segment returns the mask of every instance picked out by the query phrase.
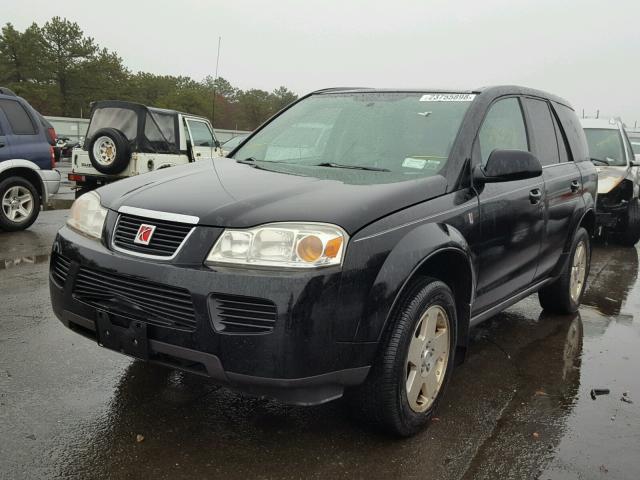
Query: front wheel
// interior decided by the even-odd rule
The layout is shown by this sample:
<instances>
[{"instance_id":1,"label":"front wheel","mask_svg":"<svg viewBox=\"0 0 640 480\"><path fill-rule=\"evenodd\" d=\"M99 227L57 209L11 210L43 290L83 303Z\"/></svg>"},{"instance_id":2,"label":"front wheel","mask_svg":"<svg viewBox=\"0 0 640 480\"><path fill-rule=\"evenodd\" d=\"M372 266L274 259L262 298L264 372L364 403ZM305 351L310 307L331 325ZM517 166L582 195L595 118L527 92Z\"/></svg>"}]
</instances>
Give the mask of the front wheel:
<instances>
[{"instance_id":1,"label":"front wheel","mask_svg":"<svg viewBox=\"0 0 640 480\"><path fill-rule=\"evenodd\" d=\"M400 436L409 436L415 434L428 423L441 398L453 368L457 329L456 309L453 293L445 283L432 278L421 277L411 283L406 293L395 309L381 346L381 350L364 385L352 392L350 399L353 407L369 421L387 431Z\"/></svg>"},{"instance_id":2,"label":"front wheel","mask_svg":"<svg viewBox=\"0 0 640 480\"><path fill-rule=\"evenodd\" d=\"M624 223L624 230L620 235L619 241L622 245L632 247L640 240L640 202L636 199L632 199L628 207L626 220Z\"/></svg>"},{"instance_id":3,"label":"front wheel","mask_svg":"<svg viewBox=\"0 0 640 480\"><path fill-rule=\"evenodd\" d=\"M591 252L590 238L587 231L580 226L576 232L573 239L568 262L566 264L559 278L552 283L541 289L538 293L540 303L543 309L549 312L563 314L569 314L577 311L581 302L590 268Z\"/></svg>"},{"instance_id":4,"label":"front wheel","mask_svg":"<svg viewBox=\"0 0 640 480\"><path fill-rule=\"evenodd\" d=\"M36 220L40 210L40 204L38 192L32 183L21 177L13 176L5 179L0 182L0 229L7 231L14 231L26 229Z\"/></svg>"}]
</instances>

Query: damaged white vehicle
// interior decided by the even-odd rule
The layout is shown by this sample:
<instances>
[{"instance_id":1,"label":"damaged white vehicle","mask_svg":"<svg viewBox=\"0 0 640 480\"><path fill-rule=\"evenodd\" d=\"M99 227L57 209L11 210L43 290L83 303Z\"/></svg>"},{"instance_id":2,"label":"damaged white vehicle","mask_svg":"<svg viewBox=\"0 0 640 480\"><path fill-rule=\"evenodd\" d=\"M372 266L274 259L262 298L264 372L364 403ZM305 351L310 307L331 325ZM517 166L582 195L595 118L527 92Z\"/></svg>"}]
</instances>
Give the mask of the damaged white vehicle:
<instances>
[{"instance_id":1,"label":"damaged white vehicle","mask_svg":"<svg viewBox=\"0 0 640 480\"><path fill-rule=\"evenodd\" d=\"M640 163L635 160L631 144L621 121L616 119L609 120L603 119L581 119L581 123L585 132L592 162L596 165L598 173L598 191L596 208L597 218L597 232L599 236L614 236L622 245L633 246L640 240Z\"/></svg>"}]
</instances>

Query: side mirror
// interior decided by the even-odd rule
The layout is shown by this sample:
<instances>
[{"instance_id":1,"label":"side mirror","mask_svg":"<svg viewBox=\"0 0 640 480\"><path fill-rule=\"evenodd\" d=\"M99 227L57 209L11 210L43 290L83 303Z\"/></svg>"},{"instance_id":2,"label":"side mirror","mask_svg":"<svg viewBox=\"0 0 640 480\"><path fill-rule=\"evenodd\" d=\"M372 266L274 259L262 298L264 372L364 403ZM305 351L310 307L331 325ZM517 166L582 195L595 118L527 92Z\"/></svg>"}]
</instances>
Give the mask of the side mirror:
<instances>
[{"instance_id":1,"label":"side mirror","mask_svg":"<svg viewBox=\"0 0 640 480\"><path fill-rule=\"evenodd\" d=\"M640 154L635 154L635 161L632 161L631 164L634 167L640 167Z\"/></svg>"},{"instance_id":2,"label":"side mirror","mask_svg":"<svg viewBox=\"0 0 640 480\"><path fill-rule=\"evenodd\" d=\"M490 155L485 166L477 166L474 171L474 180L480 183L493 183L519 180L538 177L542 174L542 165L535 155L527 151L515 150L504 150L496 149Z\"/></svg>"}]
</instances>

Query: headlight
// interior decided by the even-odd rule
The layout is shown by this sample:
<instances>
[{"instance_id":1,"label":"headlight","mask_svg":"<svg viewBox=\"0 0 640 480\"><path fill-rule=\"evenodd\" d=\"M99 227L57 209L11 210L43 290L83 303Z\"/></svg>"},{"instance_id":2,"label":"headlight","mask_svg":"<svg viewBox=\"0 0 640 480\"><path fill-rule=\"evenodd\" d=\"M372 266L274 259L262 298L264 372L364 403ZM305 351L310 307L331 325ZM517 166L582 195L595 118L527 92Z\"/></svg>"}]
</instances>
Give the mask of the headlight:
<instances>
[{"instance_id":1,"label":"headlight","mask_svg":"<svg viewBox=\"0 0 640 480\"><path fill-rule=\"evenodd\" d=\"M348 237L340 227L326 224L275 223L249 229L235 230L229 229L224 231L210 252L206 260L207 263L255 266L310 268L341 264Z\"/></svg>"},{"instance_id":2,"label":"headlight","mask_svg":"<svg viewBox=\"0 0 640 480\"><path fill-rule=\"evenodd\" d=\"M92 191L85 194L76 199L72 205L67 223L70 228L82 234L95 239L100 239L102 235L102 231L107 213L107 209L103 208L100 203L100 197L97 193Z\"/></svg>"}]
</instances>

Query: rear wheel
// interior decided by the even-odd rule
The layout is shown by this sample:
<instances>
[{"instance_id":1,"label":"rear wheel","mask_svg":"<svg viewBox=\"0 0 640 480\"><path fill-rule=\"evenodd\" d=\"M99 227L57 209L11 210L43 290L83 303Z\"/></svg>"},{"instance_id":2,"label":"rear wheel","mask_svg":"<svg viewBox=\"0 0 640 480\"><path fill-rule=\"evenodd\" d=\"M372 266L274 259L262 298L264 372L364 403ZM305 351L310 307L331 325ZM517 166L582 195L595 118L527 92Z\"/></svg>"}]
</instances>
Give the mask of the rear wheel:
<instances>
[{"instance_id":1,"label":"rear wheel","mask_svg":"<svg viewBox=\"0 0 640 480\"><path fill-rule=\"evenodd\" d=\"M448 286L442 282L429 277L421 277L412 283L395 309L382 344L382 350L375 362L366 383L351 393L351 405L369 421L382 429L401 436L409 436L416 433L428 423L441 398L453 368L453 358L456 342L456 313L454 297Z\"/></svg>"},{"instance_id":2,"label":"rear wheel","mask_svg":"<svg viewBox=\"0 0 640 480\"><path fill-rule=\"evenodd\" d=\"M40 204L38 192L31 182L21 177L13 176L5 179L0 182L0 228L6 231L15 231L28 228L36 219L40 210Z\"/></svg>"},{"instance_id":3,"label":"rear wheel","mask_svg":"<svg viewBox=\"0 0 640 480\"><path fill-rule=\"evenodd\" d=\"M569 260L559 278L552 283L541 289L538 293L540 303L543 309L551 313L569 314L578 311L585 288L590 266L591 252L590 238L586 230L580 226L576 232L573 239Z\"/></svg>"},{"instance_id":4,"label":"rear wheel","mask_svg":"<svg viewBox=\"0 0 640 480\"><path fill-rule=\"evenodd\" d=\"M622 245L633 247L640 239L640 202L636 199L632 199L627 210L627 217L625 223L624 230L620 235L619 240Z\"/></svg>"}]
</instances>

